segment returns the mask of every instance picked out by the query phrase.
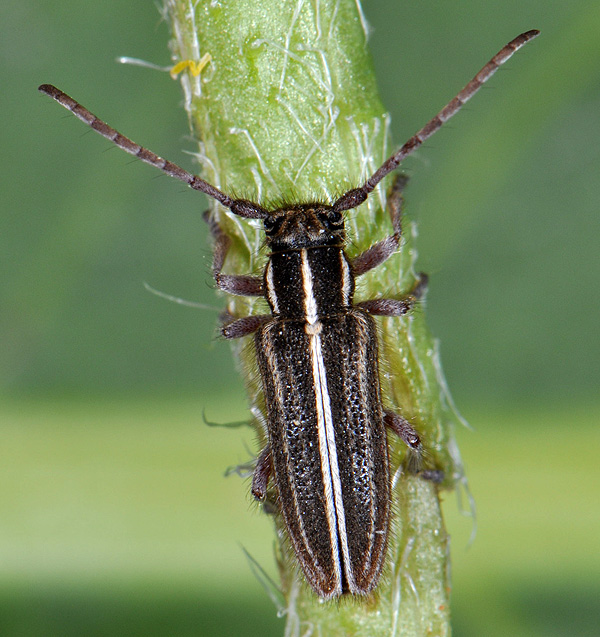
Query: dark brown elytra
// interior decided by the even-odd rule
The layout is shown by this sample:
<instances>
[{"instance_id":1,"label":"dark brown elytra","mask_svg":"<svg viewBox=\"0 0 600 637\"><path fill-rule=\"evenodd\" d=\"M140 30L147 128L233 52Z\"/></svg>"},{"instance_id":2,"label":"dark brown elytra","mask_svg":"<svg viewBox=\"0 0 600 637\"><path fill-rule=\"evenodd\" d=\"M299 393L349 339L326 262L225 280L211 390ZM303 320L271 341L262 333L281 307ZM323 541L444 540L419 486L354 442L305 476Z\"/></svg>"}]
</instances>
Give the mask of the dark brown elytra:
<instances>
[{"instance_id":1,"label":"dark brown elytra","mask_svg":"<svg viewBox=\"0 0 600 637\"><path fill-rule=\"evenodd\" d=\"M390 480L386 430L392 430L417 455L421 447L419 435L405 418L383 407L379 382L377 335L373 316L400 316L407 313L424 292L428 278L422 274L410 291L396 299L380 298L354 303L354 279L385 262L399 248L401 233L401 202L405 177L397 176L387 198L393 233L350 260L345 253L344 212L359 206L389 173L455 114L518 49L539 34L534 29L515 38L490 60L454 99L386 161L365 182L330 203L310 202L269 211L254 201L232 198L212 185L126 138L51 84L38 87L118 147L209 196L240 217L263 220L267 246L270 252L263 277L224 274L222 271L231 241L211 214L205 215L215 241L213 273L218 288L234 295L265 297L272 313L260 316L230 317L222 329L223 336L235 339L253 334L267 410L268 443L259 456L251 490L258 500L265 500L269 481L273 476L280 510L292 547L310 586L325 600L345 594L367 595L378 583L385 562L391 505ZM431 468L422 473L428 479L439 480L439 472Z\"/></svg>"}]
</instances>

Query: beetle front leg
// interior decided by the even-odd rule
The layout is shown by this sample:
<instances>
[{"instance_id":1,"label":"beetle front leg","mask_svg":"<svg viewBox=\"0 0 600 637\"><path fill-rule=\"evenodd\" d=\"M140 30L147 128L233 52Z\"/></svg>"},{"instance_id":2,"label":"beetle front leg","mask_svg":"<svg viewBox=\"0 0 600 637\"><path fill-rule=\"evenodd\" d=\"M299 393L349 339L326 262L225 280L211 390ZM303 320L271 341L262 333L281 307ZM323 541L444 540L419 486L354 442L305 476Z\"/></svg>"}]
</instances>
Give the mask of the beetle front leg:
<instances>
[{"instance_id":1,"label":"beetle front leg","mask_svg":"<svg viewBox=\"0 0 600 637\"><path fill-rule=\"evenodd\" d=\"M354 276L359 276L378 266L387 260L390 256L396 252L399 246L402 232L401 226L402 206L403 201L402 194L404 188L408 180L407 176L401 174L396 177L388 195L387 204L391 219L394 233L383 240L374 244L352 260L352 267Z\"/></svg>"},{"instance_id":2,"label":"beetle front leg","mask_svg":"<svg viewBox=\"0 0 600 637\"><path fill-rule=\"evenodd\" d=\"M218 288L233 295L244 296L264 296L264 288L262 278L249 275L230 275L222 274L222 269L231 244L231 239L223 230L207 209L203 215L203 219L207 222L214 240L214 251L212 269L214 278Z\"/></svg>"}]
</instances>

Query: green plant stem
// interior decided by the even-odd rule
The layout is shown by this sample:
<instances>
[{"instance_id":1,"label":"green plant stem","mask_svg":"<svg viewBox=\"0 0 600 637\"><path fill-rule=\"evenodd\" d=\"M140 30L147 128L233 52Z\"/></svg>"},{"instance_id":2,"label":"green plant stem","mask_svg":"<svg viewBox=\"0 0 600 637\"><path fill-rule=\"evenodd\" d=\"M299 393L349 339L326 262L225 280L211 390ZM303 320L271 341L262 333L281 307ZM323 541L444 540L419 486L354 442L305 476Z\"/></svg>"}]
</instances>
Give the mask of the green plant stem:
<instances>
[{"instance_id":1,"label":"green plant stem","mask_svg":"<svg viewBox=\"0 0 600 637\"><path fill-rule=\"evenodd\" d=\"M354 0L322 0L315 2L268 0L240 0L225 3L166 0L165 10L173 31L171 46L174 63L187 59L196 62L207 52L212 60L196 78L187 70L180 75L191 127L199 143L199 157L204 177L229 194L251 198L266 207L285 201L318 199L328 201L359 183L387 157L389 119L380 102L366 45L365 24ZM390 449L394 474L394 513L387 569L375 594L363 599L350 599L337 603L321 603L296 571L278 516L274 518L280 546L278 556L288 635L312 634L333 635L449 635L448 539L441 516L438 485L401 470L404 450L401 443L390 436ZM428 465L444 471L444 489L465 479L451 431L456 418L442 379L435 346L425 325L422 305L407 317L381 319L381 378L386 405L407 417L422 436ZM405 242L400 253L379 268L361 277L357 297L368 298L405 292L415 283L413 227L405 223ZM261 227L220 211L220 222L232 238L233 245L226 264L227 272L259 273L264 262ZM380 187L360 208L348 214L349 254L355 254L392 231L385 207L385 187ZM233 343L253 406L264 412L253 352L241 342ZM264 300L228 299L228 308L233 314L265 313ZM256 421L258 438L265 443L264 428Z\"/></svg>"}]
</instances>

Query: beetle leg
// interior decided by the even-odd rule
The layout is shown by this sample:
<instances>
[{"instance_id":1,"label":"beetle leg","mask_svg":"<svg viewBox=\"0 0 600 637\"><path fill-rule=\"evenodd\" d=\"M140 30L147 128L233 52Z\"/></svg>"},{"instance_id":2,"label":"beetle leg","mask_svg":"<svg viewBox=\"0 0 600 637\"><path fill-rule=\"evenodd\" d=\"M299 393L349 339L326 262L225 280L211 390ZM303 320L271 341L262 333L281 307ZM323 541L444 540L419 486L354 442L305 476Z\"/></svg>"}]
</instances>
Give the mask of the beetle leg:
<instances>
[{"instance_id":1,"label":"beetle leg","mask_svg":"<svg viewBox=\"0 0 600 637\"><path fill-rule=\"evenodd\" d=\"M390 410L384 410L384 424L402 439L412 453L408 460L407 467L411 473L416 474L425 480L438 484L443 482L445 475L442 470L421 468L424 452L418 433L406 419Z\"/></svg>"},{"instance_id":2,"label":"beetle leg","mask_svg":"<svg viewBox=\"0 0 600 637\"><path fill-rule=\"evenodd\" d=\"M269 315L253 315L235 319L231 314L227 313L222 318L224 319L225 323L221 329L222 336L228 339L240 338L251 334L258 330L262 325L273 318ZM228 319L234 319L228 322Z\"/></svg>"},{"instance_id":3,"label":"beetle leg","mask_svg":"<svg viewBox=\"0 0 600 637\"><path fill-rule=\"evenodd\" d=\"M427 288L428 276L421 272L418 279L410 292L399 299L373 299L360 302L355 305L372 315L387 316L400 316L409 312L417 301L422 298Z\"/></svg>"},{"instance_id":4,"label":"beetle leg","mask_svg":"<svg viewBox=\"0 0 600 637\"><path fill-rule=\"evenodd\" d=\"M262 451L259 456L257 462L253 475L251 491L254 498L261 501L265 499L267 490L268 482L273 470L273 465L270 447L268 444Z\"/></svg>"},{"instance_id":5,"label":"beetle leg","mask_svg":"<svg viewBox=\"0 0 600 637\"><path fill-rule=\"evenodd\" d=\"M445 475L442 470L438 470L432 469L434 470L423 470L418 472L418 475L425 480L432 482L435 484L439 484L443 482Z\"/></svg>"},{"instance_id":6,"label":"beetle leg","mask_svg":"<svg viewBox=\"0 0 600 637\"><path fill-rule=\"evenodd\" d=\"M222 270L231 242L230 237L225 233L208 210L203 215L204 220L208 223L212 235L214 239L214 252L212 268L214 278L218 288L233 295L244 296L264 296L263 278L249 275L232 275L222 274Z\"/></svg>"},{"instance_id":7,"label":"beetle leg","mask_svg":"<svg viewBox=\"0 0 600 637\"><path fill-rule=\"evenodd\" d=\"M421 449L421 443L419 435L409 422L401 416L390 410L384 410L384 421L385 425L401 438L406 445L412 450L419 453Z\"/></svg>"},{"instance_id":8,"label":"beetle leg","mask_svg":"<svg viewBox=\"0 0 600 637\"><path fill-rule=\"evenodd\" d=\"M401 226L402 206L403 201L402 192L408 180L407 176L401 174L396 177L388 195L387 204L391 219L394 233L381 241L374 244L353 259L352 264L353 272L355 276L359 276L378 266L387 260L398 249L402 232Z\"/></svg>"}]
</instances>

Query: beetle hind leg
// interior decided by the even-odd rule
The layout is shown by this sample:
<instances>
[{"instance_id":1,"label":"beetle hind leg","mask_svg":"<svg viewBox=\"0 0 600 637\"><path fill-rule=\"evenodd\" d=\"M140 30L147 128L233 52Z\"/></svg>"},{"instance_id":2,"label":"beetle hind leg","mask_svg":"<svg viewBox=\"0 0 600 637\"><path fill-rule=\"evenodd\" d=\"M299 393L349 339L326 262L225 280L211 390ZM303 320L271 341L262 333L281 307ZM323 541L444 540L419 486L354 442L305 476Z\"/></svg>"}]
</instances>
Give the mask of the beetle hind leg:
<instances>
[{"instance_id":1,"label":"beetle hind leg","mask_svg":"<svg viewBox=\"0 0 600 637\"><path fill-rule=\"evenodd\" d=\"M400 437L407 446L408 448L417 453L420 453L422 447L419 435L409 422L401 416L390 410L384 410L384 421L385 425Z\"/></svg>"},{"instance_id":2,"label":"beetle hind leg","mask_svg":"<svg viewBox=\"0 0 600 637\"><path fill-rule=\"evenodd\" d=\"M273 471L273 464L270 446L268 444L263 450L258 457L252 480L251 492L255 499L263 502L266 498L268 482Z\"/></svg>"}]
</instances>

